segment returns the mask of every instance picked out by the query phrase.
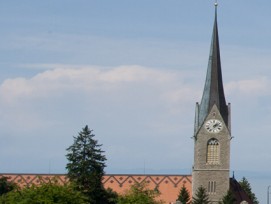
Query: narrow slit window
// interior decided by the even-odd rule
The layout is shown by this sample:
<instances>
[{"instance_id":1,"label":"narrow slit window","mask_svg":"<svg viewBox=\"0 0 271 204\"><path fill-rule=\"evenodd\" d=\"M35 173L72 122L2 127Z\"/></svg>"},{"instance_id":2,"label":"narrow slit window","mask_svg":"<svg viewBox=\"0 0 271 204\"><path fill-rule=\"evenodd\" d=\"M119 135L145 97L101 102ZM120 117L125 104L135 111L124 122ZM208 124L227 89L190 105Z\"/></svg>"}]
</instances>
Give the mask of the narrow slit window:
<instances>
[{"instance_id":1,"label":"narrow slit window","mask_svg":"<svg viewBox=\"0 0 271 204\"><path fill-rule=\"evenodd\" d=\"M215 194L216 192L216 181L209 181L208 184L208 193L211 194Z\"/></svg>"}]
</instances>

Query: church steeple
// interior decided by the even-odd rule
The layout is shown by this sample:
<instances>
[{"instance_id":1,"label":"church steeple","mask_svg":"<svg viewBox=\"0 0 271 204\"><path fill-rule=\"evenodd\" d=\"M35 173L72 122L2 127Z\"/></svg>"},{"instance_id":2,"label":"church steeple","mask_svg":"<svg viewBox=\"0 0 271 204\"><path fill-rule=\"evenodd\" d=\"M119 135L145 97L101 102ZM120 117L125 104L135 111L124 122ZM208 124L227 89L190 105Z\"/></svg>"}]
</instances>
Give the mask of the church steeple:
<instances>
[{"instance_id":1,"label":"church steeple","mask_svg":"<svg viewBox=\"0 0 271 204\"><path fill-rule=\"evenodd\" d=\"M201 103L196 105L195 129L194 136L194 163L192 175L192 182L193 196L195 196L199 187L204 187L209 195L209 200L213 203L219 203L221 199L227 192L229 188L230 151L231 132L230 121L230 104L227 105L224 94L220 56L219 42L217 20L217 2L216 4L214 25L207 72L205 84L203 93Z\"/></svg>"},{"instance_id":2,"label":"church steeple","mask_svg":"<svg viewBox=\"0 0 271 204\"><path fill-rule=\"evenodd\" d=\"M201 102L198 108L198 121L197 128L201 126L214 104L216 105L220 112L223 118L226 125L228 125L228 109L225 98L222 77L220 54L219 41L217 21L217 2L215 5L215 18L214 22L212 40L210 50L209 59L206 78L205 85L202 97Z\"/></svg>"}]
</instances>

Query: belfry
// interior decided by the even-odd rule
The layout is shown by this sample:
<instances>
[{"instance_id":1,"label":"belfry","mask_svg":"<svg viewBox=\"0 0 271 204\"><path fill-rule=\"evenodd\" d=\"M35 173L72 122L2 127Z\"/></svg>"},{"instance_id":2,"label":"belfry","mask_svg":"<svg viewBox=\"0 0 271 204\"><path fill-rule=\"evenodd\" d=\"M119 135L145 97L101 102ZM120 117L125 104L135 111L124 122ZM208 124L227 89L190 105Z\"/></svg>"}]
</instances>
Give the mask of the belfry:
<instances>
[{"instance_id":1,"label":"belfry","mask_svg":"<svg viewBox=\"0 0 271 204\"><path fill-rule=\"evenodd\" d=\"M210 201L213 203L219 202L229 189L230 185L229 173L230 169L230 147L231 133L230 104L226 104L224 93L220 55L219 41L217 21L217 2L215 5L215 17L213 29L212 40L210 50L206 79L201 102L196 104L194 131L194 163L192 175L192 194L194 196L198 188L201 187L205 188L209 196Z\"/></svg>"}]
</instances>

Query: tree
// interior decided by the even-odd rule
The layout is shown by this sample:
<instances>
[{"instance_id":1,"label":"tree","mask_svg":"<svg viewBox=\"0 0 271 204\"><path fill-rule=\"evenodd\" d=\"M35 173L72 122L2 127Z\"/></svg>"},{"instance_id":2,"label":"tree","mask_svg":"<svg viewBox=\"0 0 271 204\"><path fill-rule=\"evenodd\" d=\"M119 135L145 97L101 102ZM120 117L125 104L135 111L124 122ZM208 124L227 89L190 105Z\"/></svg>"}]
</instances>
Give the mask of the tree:
<instances>
[{"instance_id":1,"label":"tree","mask_svg":"<svg viewBox=\"0 0 271 204\"><path fill-rule=\"evenodd\" d=\"M84 194L88 196L90 203L97 204L106 203L106 192L104 188L102 183L102 179L104 172L106 158L103 154L104 152L99 148L103 145L98 144L98 140L94 140L94 135L90 129L86 125L79 133L77 137L74 137L74 143L67 149L68 153L66 156L68 160L66 167L70 181L75 183L79 191L83 192Z\"/></svg>"},{"instance_id":2,"label":"tree","mask_svg":"<svg viewBox=\"0 0 271 204\"><path fill-rule=\"evenodd\" d=\"M160 192L156 189L152 190L147 187L146 183L134 183L136 184L132 185L130 189L123 195L119 196L118 200L118 204L160 204L164 203L162 201L158 201L157 198L160 194Z\"/></svg>"},{"instance_id":3,"label":"tree","mask_svg":"<svg viewBox=\"0 0 271 204\"><path fill-rule=\"evenodd\" d=\"M86 201L86 197L80 192L76 190L75 190L73 186L69 184L67 185L60 185L56 183L45 183L38 186L32 185L34 186L24 188L20 190L14 190L0 197L0 204L39 204L43 203L50 204L84 204L88 201Z\"/></svg>"},{"instance_id":4,"label":"tree","mask_svg":"<svg viewBox=\"0 0 271 204\"><path fill-rule=\"evenodd\" d=\"M12 189L16 188L16 184L7 180L9 179L6 177L1 177L0 180L0 196L2 196L4 194L9 193L7 192L14 190Z\"/></svg>"},{"instance_id":5,"label":"tree","mask_svg":"<svg viewBox=\"0 0 271 204\"><path fill-rule=\"evenodd\" d=\"M249 182L248 181L244 176L240 182L239 180L239 183L242 188L247 194L250 199L253 203L254 204L259 204L259 202L257 198L256 199L256 195L252 192L252 189Z\"/></svg>"},{"instance_id":6,"label":"tree","mask_svg":"<svg viewBox=\"0 0 271 204\"><path fill-rule=\"evenodd\" d=\"M236 198L234 196L233 192L230 190L228 190L226 195L223 197L221 202L218 203L221 204L234 204L236 202Z\"/></svg>"},{"instance_id":7,"label":"tree","mask_svg":"<svg viewBox=\"0 0 271 204\"><path fill-rule=\"evenodd\" d=\"M210 203L209 198L209 197L206 192L206 189L201 186L197 189L197 191L195 197L193 197L193 199L192 204L208 204Z\"/></svg>"},{"instance_id":8,"label":"tree","mask_svg":"<svg viewBox=\"0 0 271 204\"><path fill-rule=\"evenodd\" d=\"M180 191L177 201L179 201L182 203L180 204L185 204L189 203L190 199L190 195L186 187L183 185Z\"/></svg>"},{"instance_id":9,"label":"tree","mask_svg":"<svg viewBox=\"0 0 271 204\"><path fill-rule=\"evenodd\" d=\"M107 204L116 204L118 200L118 194L114 191L112 190L114 189L108 188L107 187L106 192Z\"/></svg>"}]
</instances>

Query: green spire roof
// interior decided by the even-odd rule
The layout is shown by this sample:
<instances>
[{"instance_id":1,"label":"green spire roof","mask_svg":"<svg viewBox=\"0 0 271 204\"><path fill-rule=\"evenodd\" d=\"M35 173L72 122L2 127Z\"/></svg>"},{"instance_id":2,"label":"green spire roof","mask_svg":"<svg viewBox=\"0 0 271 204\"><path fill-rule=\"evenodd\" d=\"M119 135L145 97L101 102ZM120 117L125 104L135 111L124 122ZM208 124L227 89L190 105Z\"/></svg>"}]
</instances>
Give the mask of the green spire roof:
<instances>
[{"instance_id":1,"label":"green spire roof","mask_svg":"<svg viewBox=\"0 0 271 204\"><path fill-rule=\"evenodd\" d=\"M205 85L201 101L199 108L199 125L201 125L209 113L214 104L217 106L226 124L228 123L228 107L227 107L225 98L224 93L222 77L221 64L220 57L219 40L217 22L217 4L215 4L215 18L213 30L212 41L210 50L209 59L206 78Z\"/></svg>"}]
</instances>

